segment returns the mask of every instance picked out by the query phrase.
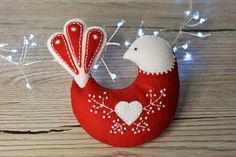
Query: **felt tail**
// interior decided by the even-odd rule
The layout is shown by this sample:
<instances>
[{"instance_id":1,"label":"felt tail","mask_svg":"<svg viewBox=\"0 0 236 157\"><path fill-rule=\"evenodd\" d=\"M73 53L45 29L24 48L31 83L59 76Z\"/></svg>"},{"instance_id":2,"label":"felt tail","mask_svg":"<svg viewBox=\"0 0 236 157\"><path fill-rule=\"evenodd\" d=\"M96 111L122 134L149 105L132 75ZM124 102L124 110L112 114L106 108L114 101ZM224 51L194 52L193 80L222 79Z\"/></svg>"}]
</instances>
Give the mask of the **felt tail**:
<instances>
[{"instance_id":1,"label":"felt tail","mask_svg":"<svg viewBox=\"0 0 236 157\"><path fill-rule=\"evenodd\" d=\"M72 76L80 87L84 88L89 78L90 72L94 64L100 55L103 49L106 42L106 35L105 31L101 28L96 26L87 28L83 21L79 19L75 19L67 22L64 28L64 32L55 33L49 38L48 43L48 47L51 53L58 63L62 65Z\"/></svg>"}]
</instances>

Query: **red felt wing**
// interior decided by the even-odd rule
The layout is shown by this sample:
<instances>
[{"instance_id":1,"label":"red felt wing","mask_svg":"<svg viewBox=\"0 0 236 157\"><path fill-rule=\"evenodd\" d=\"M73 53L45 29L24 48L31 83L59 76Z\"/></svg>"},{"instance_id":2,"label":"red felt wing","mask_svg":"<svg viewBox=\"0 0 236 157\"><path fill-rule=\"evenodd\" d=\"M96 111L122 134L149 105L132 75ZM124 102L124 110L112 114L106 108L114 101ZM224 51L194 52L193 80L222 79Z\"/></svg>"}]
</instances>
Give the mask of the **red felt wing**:
<instances>
[{"instance_id":1,"label":"red felt wing","mask_svg":"<svg viewBox=\"0 0 236 157\"><path fill-rule=\"evenodd\" d=\"M64 34L62 33L58 33L52 36L51 37L48 42L48 46L50 50L51 53L55 58L70 74L75 75L79 73L76 67L71 54L68 43L66 42L66 38Z\"/></svg>"},{"instance_id":2,"label":"red felt wing","mask_svg":"<svg viewBox=\"0 0 236 157\"><path fill-rule=\"evenodd\" d=\"M87 30L86 39L85 55L84 62L84 69L86 73L88 73L91 67L95 62L99 56L102 51L105 44L106 39L106 35L103 29L99 27L91 27Z\"/></svg>"},{"instance_id":3,"label":"red felt wing","mask_svg":"<svg viewBox=\"0 0 236 157\"><path fill-rule=\"evenodd\" d=\"M78 20L71 20L73 21L69 21L65 26L64 30L67 36L68 40L67 40L69 45L70 45L71 50L75 59L76 64L80 67L81 67L82 63L82 46L83 32L85 28L84 27L84 23L82 21Z\"/></svg>"}]
</instances>

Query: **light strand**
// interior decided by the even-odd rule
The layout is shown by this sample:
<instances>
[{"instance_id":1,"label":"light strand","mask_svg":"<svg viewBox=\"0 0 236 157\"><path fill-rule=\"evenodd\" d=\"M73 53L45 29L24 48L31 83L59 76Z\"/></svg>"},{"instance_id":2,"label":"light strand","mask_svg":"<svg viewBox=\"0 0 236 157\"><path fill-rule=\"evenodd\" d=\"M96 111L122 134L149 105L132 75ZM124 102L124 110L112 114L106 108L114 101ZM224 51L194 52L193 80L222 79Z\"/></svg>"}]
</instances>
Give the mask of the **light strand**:
<instances>
[{"instance_id":1,"label":"light strand","mask_svg":"<svg viewBox=\"0 0 236 157\"><path fill-rule=\"evenodd\" d=\"M120 28L125 24L125 20L123 18L121 21L117 23L117 26L115 30L107 41L105 48L106 51L106 47L109 46L119 46L122 44L115 42L111 42L111 41L117 33ZM95 71L96 72L102 62L103 64L105 67L105 68L107 71L110 77L113 82L114 83L115 83L116 75L116 74L111 72L108 67L106 63L103 58L104 54L104 52L102 57L101 55L101 62L98 63L93 66L93 68Z\"/></svg>"},{"instance_id":2,"label":"light strand","mask_svg":"<svg viewBox=\"0 0 236 157\"><path fill-rule=\"evenodd\" d=\"M0 58L9 63L14 65L18 67L22 74L26 82L25 87L30 90L32 89L32 87L27 76L24 71L23 68L24 65L32 65L32 64L41 62L43 61L37 61L26 63L26 57L28 52L30 48L36 47L38 44L32 41L34 37L33 33L28 36L24 36L23 40L23 44L21 50L21 55L19 60L17 61L13 61L13 57L10 55L6 56L2 55L0 55ZM7 52L15 53L19 51L16 49L7 49L3 47L8 46L8 44L6 43L0 43L0 51Z\"/></svg>"},{"instance_id":3,"label":"light strand","mask_svg":"<svg viewBox=\"0 0 236 157\"><path fill-rule=\"evenodd\" d=\"M188 49L190 41L187 41L184 45L178 46L174 46L175 44L182 35L184 34L196 37L203 38L211 36L212 35L208 33L204 34L201 32L194 33L192 32L186 31L183 29L188 28L196 27L202 24L208 20L208 18L205 18L201 17L200 19L200 14L197 10L194 14L191 15L192 11L192 4L193 4L192 0L190 0L189 7L189 9L185 11L185 14L186 16L183 22L179 28L178 34L177 35L173 42L172 41L171 46L172 48L174 53L176 53L179 49L183 49L184 50ZM192 60L192 55L188 52L189 53L185 53L183 61L188 61ZM196 22L193 22L194 21Z\"/></svg>"},{"instance_id":4,"label":"light strand","mask_svg":"<svg viewBox=\"0 0 236 157\"><path fill-rule=\"evenodd\" d=\"M204 35L200 32L197 34L192 33L184 31L183 32L184 28L189 27L195 27L200 25L207 21L207 18L200 18L200 14L197 10L192 16L190 16L192 11L192 0L190 0L189 9L186 11L185 12L186 17L183 22L181 26L180 25L178 34L174 40L171 45L172 46L176 43L182 34L186 34L191 35L193 36L202 38L210 36L210 34L206 34ZM198 22L193 23L195 24L189 24L194 20L198 20Z\"/></svg>"}]
</instances>

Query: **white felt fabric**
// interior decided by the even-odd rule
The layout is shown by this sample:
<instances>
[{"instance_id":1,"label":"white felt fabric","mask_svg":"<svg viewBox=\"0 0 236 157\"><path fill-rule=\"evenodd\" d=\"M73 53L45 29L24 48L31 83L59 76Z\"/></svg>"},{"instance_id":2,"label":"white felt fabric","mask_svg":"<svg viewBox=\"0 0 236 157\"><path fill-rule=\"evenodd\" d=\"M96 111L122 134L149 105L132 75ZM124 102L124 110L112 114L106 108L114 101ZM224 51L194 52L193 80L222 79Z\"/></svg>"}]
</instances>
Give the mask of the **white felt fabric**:
<instances>
[{"instance_id":1,"label":"white felt fabric","mask_svg":"<svg viewBox=\"0 0 236 157\"><path fill-rule=\"evenodd\" d=\"M159 37L150 35L146 35L136 40L125 53L123 58L131 61L137 64L138 67L142 70L148 73L160 73L167 72L172 69L175 63L175 57L171 50L170 46L166 41Z\"/></svg>"},{"instance_id":2,"label":"white felt fabric","mask_svg":"<svg viewBox=\"0 0 236 157\"><path fill-rule=\"evenodd\" d=\"M142 105L141 103L137 101L133 101L129 103L125 101L121 101L117 103L115 107L115 113L128 125L130 125L137 120L142 112Z\"/></svg>"}]
</instances>

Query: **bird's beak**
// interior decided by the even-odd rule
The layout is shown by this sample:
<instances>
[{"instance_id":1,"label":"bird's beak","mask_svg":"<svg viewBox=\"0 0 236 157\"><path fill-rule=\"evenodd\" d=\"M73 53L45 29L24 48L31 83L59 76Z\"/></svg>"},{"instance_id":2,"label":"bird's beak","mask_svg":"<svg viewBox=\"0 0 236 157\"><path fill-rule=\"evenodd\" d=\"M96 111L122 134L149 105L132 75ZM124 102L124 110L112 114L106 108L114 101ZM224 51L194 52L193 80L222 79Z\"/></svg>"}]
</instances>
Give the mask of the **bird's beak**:
<instances>
[{"instance_id":1,"label":"bird's beak","mask_svg":"<svg viewBox=\"0 0 236 157\"><path fill-rule=\"evenodd\" d=\"M123 55L123 59L128 59L127 56L127 52Z\"/></svg>"},{"instance_id":2,"label":"bird's beak","mask_svg":"<svg viewBox=\"0 0 236 157\"><path fill-rule=\"evenodd\" d=\"M130 49L128 49L123 56L123 59L130 60L129 58L131 57L129 57L131 52L130 53Z\"/></svg>"}]
</instances>

